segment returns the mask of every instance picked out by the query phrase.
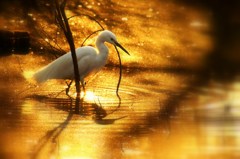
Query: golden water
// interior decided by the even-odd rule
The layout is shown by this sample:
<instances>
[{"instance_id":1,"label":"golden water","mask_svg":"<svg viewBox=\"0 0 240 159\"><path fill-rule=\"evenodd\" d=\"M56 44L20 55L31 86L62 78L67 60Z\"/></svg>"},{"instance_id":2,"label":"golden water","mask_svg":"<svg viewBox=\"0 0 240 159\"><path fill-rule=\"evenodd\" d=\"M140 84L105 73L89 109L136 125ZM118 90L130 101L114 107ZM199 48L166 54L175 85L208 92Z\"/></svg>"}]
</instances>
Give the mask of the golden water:
<instances>
[{"instance_id":1,"label":"golden water","mask_svg":"<svg viewBox=\"0 0 240 159\"><path fill-rule=\"evenodd\" d=\"M100 1L91 1L86 4L90 14L92 9L102 17L107 17L103 22L105 27L115 32L122 45L130 52L131 56L121 54L124 67L122 81L120 88L121 102L115 92L118 79L118 68L112 65L118 63L114 48L110 46L109 64L93 78L87 80L87 93L81 105L74 100L68 98L65 94L66 82L52 80L40 85L36 85L30 81L25 79L23 75L34 71L51 61L53 57L47 52L41 55L45 46L39 46L39 52L32 52L26 56L15 55L0 57L0 102L0 158L69 158L117 159L121 158L186 159L190 158L201 159L231 159L240 157L240 141L239 132L240 111L239 107L240 81L237 77L230 81L208 80L203 82L199 79L198 72L204 65L204 59L213 48L213 40L207 32L211 31L212 27L209 15L205 10L198 9L182 4L157 0L147 1L126 1L122 2L112 1L111 7ZM80 17L71 19L71 25L75 31L76 44L80 46L84 28L94 28L95 24L84 26ZM74 14L74 10L70 8L67 12L69 16ZM74 96L75 92L73 86L69 94ZM55 35L50 26L46 31ZM39 17L39 23L48 23ZM87 43L92 44L91 38ZM19 24L19 28L25 24ZM82 32L78 36L77 31ZM46 41L54 39L43 39Z\"/></svg>"}]
</instances>

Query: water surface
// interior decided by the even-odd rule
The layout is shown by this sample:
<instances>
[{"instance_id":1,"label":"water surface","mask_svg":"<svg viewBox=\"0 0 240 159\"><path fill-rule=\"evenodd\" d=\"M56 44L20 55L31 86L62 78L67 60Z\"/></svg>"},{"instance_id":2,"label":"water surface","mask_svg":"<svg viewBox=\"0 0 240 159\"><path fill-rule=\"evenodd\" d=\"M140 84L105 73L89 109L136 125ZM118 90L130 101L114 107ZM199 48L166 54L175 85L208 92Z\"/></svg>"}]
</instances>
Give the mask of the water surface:
<instances>
[{"instance_id":1,"label":"water surface","mask_svg":"<svg viewBox=\"0 0 240 159\"><path fill-rule=\"evenodd\" d=\"M43 84L37 85L25 78L24 74L34 71L50 62L55 58L52 52L48 52L46 44L41 42L55 39L47 38L43 39L39 38L39 45L35 45L34 51L25 56L17 55L4 56L0 58L0 68L1 72L0 79L0 114L0 148L0 158L112 158L154 158L174 159L185 158L195 158L199 159L214 158L232 159L240 157L239 148L239 104L240 80L238 76L226 81L212 78L205 78L202 74L206 58L213 48L213 39L209 33L212 27L208 11L178 3L152 0L133 2L128 1L118 2L113 1L111 5L104 6L103 2L89 2L84 5L78 5L78 10L73 7L68 10L69 15L79 11L86 5L89 13L93 12L98 13L100 17L107 17L102 22L104 26L116 33L120 42L130 51L131 57L122 54L123 70L123 75L119 93L121 100L116 95L116 90L119 74L117 57L113 47L109 45L110 49L109 61L107 66L93 78L87 80L87 93L83 101L77 101L65 95L66 85L64 81L49 81ZM77 46L82 43L83 28L92 29L94 25L84 26L78 18L71 19ZM28 15L44 25L48 22L41 16L30 13ZM55 38L56 34L51 27L42 28ZM25 21L13 27L26 28ZM70 95L75 96L74 85L70 91ZM91 45L93 40L87 41ZM67 45L62 48L67 50ZM8 23L15 23L15 20Z\"/></svg>"}]
</instances>

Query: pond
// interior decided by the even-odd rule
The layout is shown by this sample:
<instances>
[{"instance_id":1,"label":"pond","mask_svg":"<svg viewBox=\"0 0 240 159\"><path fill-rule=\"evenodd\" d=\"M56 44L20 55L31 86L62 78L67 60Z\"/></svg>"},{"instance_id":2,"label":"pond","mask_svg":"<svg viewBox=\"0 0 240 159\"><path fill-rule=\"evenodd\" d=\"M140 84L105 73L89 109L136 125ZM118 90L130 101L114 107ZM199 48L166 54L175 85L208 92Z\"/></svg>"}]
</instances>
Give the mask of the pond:
<instances>
[{"instance_id":1,"label":"pond","mask_svg":"<svg viewBox=\"0 0 240 159\"><path fill-rule=\"evenodd\" d=\"M0 57L0 102L0 158L73 158L112 159L151 158L156 159L161 158L168 159L191 158L199 159L214 158L231 159L240 157L240 139L239 134L240 114L239 101L240 89L240 79L238 75L228 80L205 76L205 69L206 59L214 48L214 39L210 33L214 29L208 9L194 7L175 1L144 0L136 2L128 0L123 2L113 1L108 5L101 1L80 2L76 1L70 6L66 13L71 16L80 11L86 9L86 13L97 13L99 17L106 17L102 22L106 28L114 32L117 36L119 41L129 52L131 56L125 55L121 52L123 67L123 74L119 92L120 98L115 94L119 76L118 59L113 46L106 44L110 49L108 64L95 76L86 80L86 96L80 102L68 97L65 93L66 86L65 81L57 80L50 80L41 84L35 83L26 77L33 72L47 64L55 58L42 41L54 40L49 37L33 39L40 42L33 47L29 54L23 55L14 54ZM88 18L77 17L70 20L76 40L76 45L80 46L84 39L79 37L85 34L80 30L85 28L90 29L97 25L84 26L80 20L88 22ZM24 28L29 29L26 20L19 22L12 19L6 22L5 28L12 29ZM36 18L38 25L47 23L44 18L34 13L27 13L32 18ZM56 33L54 29L41 27L41 33L45 32L55 37ZM75 95L74 84L69 93L71 97ZM86 42L94 46L94 36ZM67 44L62 49L67 50ZM14 28L13 23L18 23ZM81 35L75 35L79 31Z\"/></svg>"}]
</instances>

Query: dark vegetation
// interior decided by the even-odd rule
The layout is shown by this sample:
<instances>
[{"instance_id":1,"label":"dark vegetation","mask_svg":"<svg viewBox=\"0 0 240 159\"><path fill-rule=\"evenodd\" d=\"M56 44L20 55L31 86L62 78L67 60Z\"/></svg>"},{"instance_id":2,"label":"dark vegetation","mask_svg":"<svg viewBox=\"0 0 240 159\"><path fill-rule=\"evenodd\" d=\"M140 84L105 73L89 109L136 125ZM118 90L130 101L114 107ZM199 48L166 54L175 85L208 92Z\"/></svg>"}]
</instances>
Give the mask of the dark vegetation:
<instances>
[{"instance_id":1,"label":"dark vegetation","mask_svg":"<svg viewBox=\"0 0 240 159\"><path fill-rule=\"evenodd\" d=\"M239 54L240 46L240 16L239 18L240 10L240 1L234 0L197 0L193 1L189 0L183 0L179 1L175 0L177 3L181 3L192 7L199 8L203 8L207 10L212 19L213 27L211 34L214 40L214 46L215 46L213 50L206 59L206 66L207 72L214 74L222 78L226 78L228 79L234 76L240 72L239 65L240 67L240 58Z\"/></svg>"}]
</instances>

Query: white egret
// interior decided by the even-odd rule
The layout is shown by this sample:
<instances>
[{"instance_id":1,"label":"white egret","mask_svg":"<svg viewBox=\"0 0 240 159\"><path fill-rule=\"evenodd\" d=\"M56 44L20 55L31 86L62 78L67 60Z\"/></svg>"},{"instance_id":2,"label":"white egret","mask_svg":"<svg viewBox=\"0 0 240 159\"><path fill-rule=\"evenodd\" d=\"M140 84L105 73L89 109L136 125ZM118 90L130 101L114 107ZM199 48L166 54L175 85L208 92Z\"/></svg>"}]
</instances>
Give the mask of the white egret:
<instances>
[{"instance_id":1,"label":"white egret","mask_svg":"<svg viewBox=\"0 0 240 159\"><path fill-rule=\"evenodd\" d=\"M80 77L80 81L82 85L84 82L84 78L91 74L95 73L101 69L106 63L108 57L108 53L109 51L107 47L104 43L107 42L112 44L120 48L129 55L130 55L127 50L122 47L118 42L115 35L111 32L107 30L103 30L97 38L96 42L97 52L95 48L90 46L86 46L80 47L76 49L76 53L78 62L78 66ZM64 80L68 79L73 80L74 78L74 71L71 53L69 52L58 58L46 66L37 71L33 76L33 77L37 82L41 83L46 81L49 79L64 79Z\"/></svg>"}]
</instances>

